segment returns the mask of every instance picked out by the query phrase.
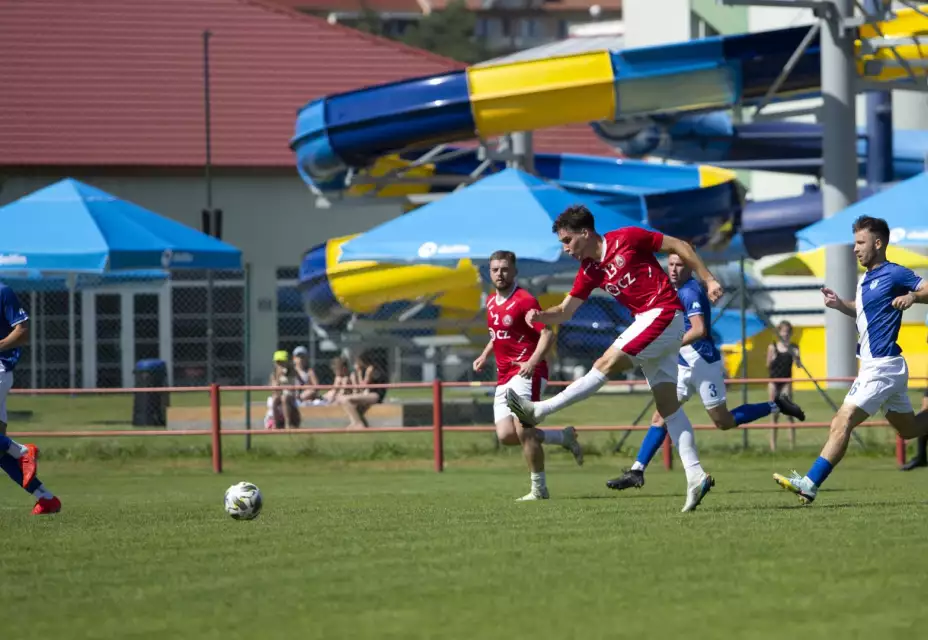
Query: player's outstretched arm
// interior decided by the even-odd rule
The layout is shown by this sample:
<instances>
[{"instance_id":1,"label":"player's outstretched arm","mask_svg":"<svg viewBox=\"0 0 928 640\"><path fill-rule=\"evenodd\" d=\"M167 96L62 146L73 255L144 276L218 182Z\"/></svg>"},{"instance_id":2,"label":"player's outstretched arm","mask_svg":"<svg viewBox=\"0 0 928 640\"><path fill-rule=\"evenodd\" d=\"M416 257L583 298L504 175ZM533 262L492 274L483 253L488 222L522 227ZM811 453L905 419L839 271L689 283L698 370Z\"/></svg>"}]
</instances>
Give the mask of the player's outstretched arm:
<instances>
[{"instance_id":1,"label":"player's outstretched arm","mask_svg":"<svg viewBox=\"0 0 928 640\"><path fill-rule=\"evenodd\" d=\"M707 328L704 320L702 314L695 314L689 317L691 325L691 328L684 333L681 343L681 346L689 345L707 336Z\"/></svg>"},{"instance_id":2,"label":"player's outstretched arm","mask_svg":"<svg viewBox=\"0 0 928 640\"><path fill-rule=\"evenodd\" d=\"M901 311L906 310L916 303L920 303L924 304L928 303L928 280L922 280L920 285L917 290L911 292L895 298L892 302L893 307Z\"/></svg>"},{"instance_id":3,"label":"player's outstretched arm","mask_svg":"<svg viewBox=\"0 0 928 640\"><path fill-rule=\"evenodd\" d=\"M722 287L690 244L673 236L664 235L660 251L677 253L686 265L690 268L705 285L708 297L712 303L718 301L725 292Z\"/></svg>"},{"instance_id":4,"label":"player's outstretched arm","mask_svg":"<svg viewBox=\"0 0 928 640\"><path fill-rule=\"evenodd\" d=\"M528 360L520 365L519 375L527 378L531 378L537 365L544 359L548 351L553 344L554 334L553 330L548 327L541 329L539 340L537 346Z\"/></svg>"},{"instance_id":5,"label":"player's outstretched arm","mask_svg":"<svg viewBox=\"0 0 928 640\"><path fill-rule=\"evenodd\" d=\"M856 300L846 300L839 297L834 291L824 286L821 290L824 298L825 307L834 309L853 318L856 317Z\"/></svg>"},{"instance_id":6,"label":"player's outstretched arm","mask_svg":"<svg viewBox=\"0 0 928 640\"><path fill-rule=\"evenodd\" d=\"M558 305L543 311L533 309L528 311L525 318L528 324L541 323L549 326L558 325L571 319L579 307L583 304L584 300L567 295L563 301Z\"/></svg>"},{"instance_id":7,"label":"player's outstretched arm","mask_svg":"<svg viewBox=\"0 0 928 640\"><path fill-rule=\"evenodd\" d=\"M492 351L493 347L493 341L491 338L479 356L474 360L473 364L473 368L475 372L481 371L486 362L487 359Z\"/></svg>"},{"instance_id":8,"label":"player's outstretched arm","mask_svg":"<svg viewBox=\"0 0 928 640\"><path fill-rule=\"evenodd\" d=\"M28 320L13 326L11 332L6 338L0 339L0 351L4 351L26 345L29 340L29 333Z\"/></svg>"}]
</instances>

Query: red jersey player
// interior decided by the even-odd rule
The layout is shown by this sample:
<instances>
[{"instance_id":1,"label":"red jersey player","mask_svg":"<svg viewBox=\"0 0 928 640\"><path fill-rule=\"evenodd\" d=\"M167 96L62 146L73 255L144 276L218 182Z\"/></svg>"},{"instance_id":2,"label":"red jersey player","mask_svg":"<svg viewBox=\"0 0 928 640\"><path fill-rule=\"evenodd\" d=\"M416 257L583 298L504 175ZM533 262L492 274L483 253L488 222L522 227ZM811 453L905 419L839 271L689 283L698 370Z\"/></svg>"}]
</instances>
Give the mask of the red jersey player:
<instances>
[{"instance_id":1,"label":"red jersey player","mask_svg":"<svg viewBox=\"0 0 928 640\"><path fill-rule=\"evenodd\" d=\"M560 305L544 311L528 311L525 322L553 325L569 320L594 289L601 288L630 310L636 319L594 364L593 369L554 397L542 402L535 402L507 393L507 404L522 424L537 424L546 416L593 394L607 381L607 375L640 366L652 391L656 406L681 457L687 478L687 496L683 511L694 510L715 482L701 467L696 450L692 427L676 396L677 356L684 331L683 308L668 277L654 255L659 251L676 253L704 282L710 301L715 302L723 293L722 288L689 244L676 238L634 227L626 227L601 235L596 232L592 213L583 205L570 207L558 216L553 226L567 253L581 262L573 287Z\"/></svg>"},{"instance_id":2,"label":"red jersey player","mask_svg":"<svg viewBox=\"0 0 928 640\"><path fill-rule=\"evenodd\" d=\"M544 456L541 443L561 445L572 452L578 464L582 464L582 451L576 439L575 431L572 426L561 430L543 430L517 424L506 402L506 391L510 390L518 396L531 400L538 400L549 375L544 357L552 341L553 332L542 323L527 323L526 316L529 311L542 309L535 297L515 284L517 272L515 254L509 251L496 251L489 258L490 277L496 290L487 300L487 321L490 339L483 351L473 363L475 372L482 369L490 352L494 352L498 377L494 403L494 418L497 436L502 445L521 445L531 473L531 492L519 500L535 500L548 498L544 469Z\"/></svg>"}]
</instances>

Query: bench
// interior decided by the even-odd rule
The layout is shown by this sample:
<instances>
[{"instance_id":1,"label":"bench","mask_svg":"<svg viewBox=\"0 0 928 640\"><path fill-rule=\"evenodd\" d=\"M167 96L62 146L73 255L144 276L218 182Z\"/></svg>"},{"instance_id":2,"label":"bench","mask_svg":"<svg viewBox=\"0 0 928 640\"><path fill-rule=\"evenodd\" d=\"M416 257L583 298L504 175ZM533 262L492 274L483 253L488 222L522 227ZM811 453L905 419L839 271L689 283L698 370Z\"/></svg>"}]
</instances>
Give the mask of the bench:
<instances>
[{"instance_id":1,"label":"bench","mask_svg":"<svg viewBox=\"0 0 928 640\"><path fill-rule=\"evenodd\" d=\"M410 400L403 402L386 402L370 407L364 415L371 427L394 427L431 426L433 422L433 406L431 401ZM493 424L492 404L465 399L443 401L443 423L448 426L485 425ZM172 430L207 430L211 428L211 412L209 406L181 407L171 406L167 408L167 429ZM337 405L300 406L301 428L338 428L347 426L348 419L343 409ZM241 405L225 405L220 408L221 424L224 429L243 429L245 425L245 407ZM251 429L264 429L263 423L267 408L264 402L255 402L250 405Z\"/></svg>"}]
</instances>

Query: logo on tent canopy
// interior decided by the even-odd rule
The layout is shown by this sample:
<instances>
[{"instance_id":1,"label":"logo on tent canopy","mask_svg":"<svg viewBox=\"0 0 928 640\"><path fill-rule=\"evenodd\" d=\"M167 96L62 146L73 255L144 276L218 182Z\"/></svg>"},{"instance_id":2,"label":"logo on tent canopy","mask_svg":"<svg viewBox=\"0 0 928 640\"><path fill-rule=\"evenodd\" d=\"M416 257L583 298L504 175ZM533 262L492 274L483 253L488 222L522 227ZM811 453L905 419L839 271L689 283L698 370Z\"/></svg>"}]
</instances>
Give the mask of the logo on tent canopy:
<instances>
[{"instance_id":1,"label":"logo on tent canopy","mask_svg":"<svg viewBox=\"0 0 928 640\"><path fill-rule=\"evenodd\" d=\"M465 244L449 245L439 245L434 242L425 242L418 248L417 255L423 259L429 259L436 255L457 254L465 254L470 252L470 246Z\"/></svg>"},{"instance_id":2,"label":"logo on tent canopy","mask_svg":"<svg viewBox=\"0 0 928 640\"><path fill-rule=\"evenodd\" d=\"M19 254L11 253L13 254L0 254L0 265L5 266L26 266L28 261L26 256Z\"/></svg>"},{"instance_id":3,"label":"logo on tent canopy","mask_svg":"<svg viewBox=\"0 0 928 640\"><path fill-rule=\"evenodd\" d=\"M161 264L163 268L168 268L173 265L189 264L193 262L194 258L192 254L188 252L178 252L176 253L169 249L163 252L161 258Z\"/></svg>"}]
</instances>

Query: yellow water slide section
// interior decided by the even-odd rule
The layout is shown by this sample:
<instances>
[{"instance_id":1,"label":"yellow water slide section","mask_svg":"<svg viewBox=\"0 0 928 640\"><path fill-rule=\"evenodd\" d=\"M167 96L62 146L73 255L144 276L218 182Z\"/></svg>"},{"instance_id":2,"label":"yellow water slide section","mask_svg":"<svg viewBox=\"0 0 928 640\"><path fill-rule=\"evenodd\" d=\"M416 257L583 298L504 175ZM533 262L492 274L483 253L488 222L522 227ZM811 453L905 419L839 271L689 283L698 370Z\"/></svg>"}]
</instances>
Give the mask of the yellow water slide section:
<instances>
[{"instance_id":1,"label":"yellow water slide section","mask_svg":"<svg viewBox=\"0 0 928 640\"><path fill-rule=\"evenodd\" d=\"M924 77L928 71L928 67L921 65L906 65L899 62L900 57L906 62L918 61L923 63L928 61L928 43L915 41L917 37L928 38L928 5L921 5L917 10L909 8L897 11L893 19L870 25L861 26L859 32L862 39L877 39L881 38L902 40L896 46L879 48L874 54L859 55L863 45L859 40L856 44L858 55L858 74L869 79L887 81L908 77L910 69L914 75ZM905 42L905 38L913 38L913 42ZM875 66L879 71L873 72Z\"/></svg>"},{"instance_id":2,"label":"yellow water slide section","mask_svg":"<svg viewBox=\"0 0 928 640\"><path fill-rule=\"evenodd\" d=\"M736 172L730 170L708 165L698 165L699 176L700 180L700 188L706 188L735 181L737 178Z\"/></svg>"},{"instance_id":3,"label":"yellow water slide section","mask_svg":"<svg viewBox=\"0 0 928 640\"><path fill-rule=\"evenodd\" d=\"M767 276L812 276L823 280L825 276L825 248L820 248L813 250L796 254L763 268L761 274ZM887 249L887 260L913 270L919 270L928 269L928 257L891 244ZM863 268L858 264L858 272L863 272Z\"/></svg>"},{"instance_id":4,"label":"yellow water slide section","mask_svg":"<svg viewBox=\"0 0 928 640\"><path fill-rule=\"evenodd\" d=\"M375 195L379 197L402 197L410 195L428 193L430 188L425 179L435 174L435 164L424 164L407 170L402 177L409 179L423 178L423 183L404 183L392 184L380 187L369 184L359 184L351 186L348 191L349 196L354 197L368 195ZM412 163L396 155L386 155L378 158L372 166L362 172L362 176L367 176L373 178L382 178L395 171L408 168Z\"/></svg>"},{"instance_id":5,"label":"yellow water slide section","mask_svg":"<svg viewBox=\"0 0 928 640\"><path fill-rule=\"evenodd\" d=\"M408 265L384 264L371 261L351 261L341 263L337 261L343 243L357 236L353 235L333 239L328 242L326 249L326 260L328 280L334 295L341 305L357 313L369 313L386 303L439 296L435 304L475 311L479 308L480 286L479 271L469 259L461 260L455 268L429 265Z\"/></svg>"},{"instance_id":6,"label":"yellow water slide section","mask_svg":"<svg viewBox=\"0 0 928 640\"><path fill-rule=\"evenodd\" d=\"M608 50L568 56L482 67L471 67L466 70L473 114L478 134L484 138L516 131L528 131L577 122L588 122L614 118L615 110L614 74Z\"/></svg>"}]
</instances>

